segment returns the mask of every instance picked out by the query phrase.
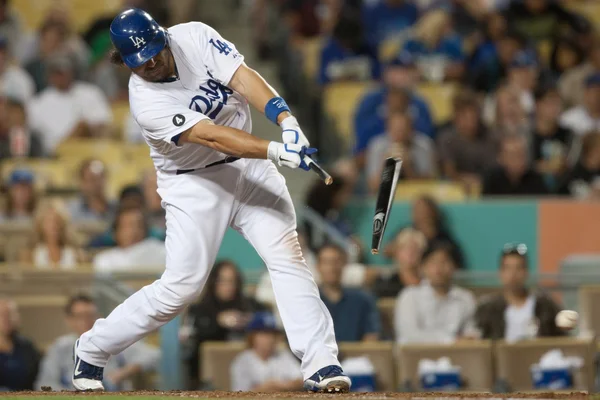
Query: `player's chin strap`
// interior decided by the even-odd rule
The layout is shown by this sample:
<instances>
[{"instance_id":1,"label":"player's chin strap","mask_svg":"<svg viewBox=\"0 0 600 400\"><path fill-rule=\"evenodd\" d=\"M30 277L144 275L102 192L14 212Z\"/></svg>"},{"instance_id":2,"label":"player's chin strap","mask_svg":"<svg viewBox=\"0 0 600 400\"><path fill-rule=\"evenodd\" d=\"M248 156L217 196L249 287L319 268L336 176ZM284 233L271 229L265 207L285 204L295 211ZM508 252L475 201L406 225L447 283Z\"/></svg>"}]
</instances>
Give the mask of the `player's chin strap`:
<instances>
[{"instance_id":1,"label":"player's chin strap","mask_svg":"<svg viewBox=\"0 0 600 400\"><path fill-rule=\"evenodd\" d=\"M265 116L272 122L277 125L279 125L277 121L279 114L286 111L290 113L290 109L284 99L280 97L275 97L268 101L265 107Z\"/></svg>"}]
</instances>

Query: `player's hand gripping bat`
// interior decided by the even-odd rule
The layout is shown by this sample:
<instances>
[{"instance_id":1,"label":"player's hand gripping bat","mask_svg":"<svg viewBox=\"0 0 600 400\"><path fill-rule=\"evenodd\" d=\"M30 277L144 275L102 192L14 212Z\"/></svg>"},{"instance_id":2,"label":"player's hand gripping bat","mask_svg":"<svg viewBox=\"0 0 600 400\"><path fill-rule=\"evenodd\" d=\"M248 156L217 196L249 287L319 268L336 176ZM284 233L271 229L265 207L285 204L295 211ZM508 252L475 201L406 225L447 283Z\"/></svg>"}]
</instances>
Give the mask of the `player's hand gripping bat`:
<instances>
[{"instance_id":1,"label":"player's hand gripping bat","mask_svg":"<svg viewBox=\"0 0 600 400\"><path fill-rule=\"evenodd\" d=\"M373 221L372 239L371 254L378 254L387 223L391 210L395 195L396 188L400 175L402 160L398 158L387 158L384 164L381 181L378 192L376 203L375 215Z\"/></svg>"}]
</instances>

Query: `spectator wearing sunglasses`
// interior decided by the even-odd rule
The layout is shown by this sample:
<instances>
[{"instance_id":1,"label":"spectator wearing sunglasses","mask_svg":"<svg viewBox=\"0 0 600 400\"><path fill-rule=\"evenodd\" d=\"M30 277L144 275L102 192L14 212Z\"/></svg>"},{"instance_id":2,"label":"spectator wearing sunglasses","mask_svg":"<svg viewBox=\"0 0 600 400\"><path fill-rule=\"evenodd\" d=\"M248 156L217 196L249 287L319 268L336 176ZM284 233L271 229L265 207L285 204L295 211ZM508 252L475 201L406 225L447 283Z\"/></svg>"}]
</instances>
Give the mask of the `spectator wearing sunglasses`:
<instances>
[{"instance_id":1,"label":"spectator wearing sunglasses","mask_svg":"<svg viewBox=\"0 0 600 400\"><path fill-rule=\"evenodd\" d=\"M546 294L536 290L532 290L527 286L528 272L528 265L527 248L525 244L507 244L501 253L499 263L499 276L502 286L502 292L488 296L480 301L475 314L476 323L484 339L503 339L511 342L536 337L559 336L564 335L563 331L556 326L555 321L556 314L562 309Z\"/></svg>"}]
</instances>

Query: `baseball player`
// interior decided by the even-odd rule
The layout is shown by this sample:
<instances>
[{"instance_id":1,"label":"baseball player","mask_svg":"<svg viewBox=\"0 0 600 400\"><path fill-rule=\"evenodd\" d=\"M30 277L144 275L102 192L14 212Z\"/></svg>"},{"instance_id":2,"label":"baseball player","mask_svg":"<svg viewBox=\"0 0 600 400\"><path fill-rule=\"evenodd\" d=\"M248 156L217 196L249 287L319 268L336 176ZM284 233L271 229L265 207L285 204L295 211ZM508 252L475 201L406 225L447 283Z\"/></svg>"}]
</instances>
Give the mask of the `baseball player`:
<instances>
[{"instance_id":1,"label":"baseball player","mask_svg":"<svg viewBox=\"0 0 600 400\"><path fill-rule=\"evenodd\" d=\"M292 351L300 360L306 389L323 392L348 392L351 383L340 367L331 316L320 299L317 287L302 255L297 238L295 211L284 179L274 166L309 169L303 159L314 152L286 103L262 77L244 63L244 57L212 28L199 22L180 24L167 29L158 25L148 13L138 9L130 9L118 15L111 24L110 35L115 48L111 60L132 70L129 84L129 98L132 115L141 128L157 171L158 189L166 214L166 268L160 279L129 297L105 319L100 319L75 344L75 363L73 383L77 390L102 390L103 368L111 355L115 355L172 319L200 295L228 225L238 231L254 246L270 271L276 299ZM270 142L251 135L250 105L264 112L267 118L282 127L282 143Z\"/></svg>"}]
</instances>

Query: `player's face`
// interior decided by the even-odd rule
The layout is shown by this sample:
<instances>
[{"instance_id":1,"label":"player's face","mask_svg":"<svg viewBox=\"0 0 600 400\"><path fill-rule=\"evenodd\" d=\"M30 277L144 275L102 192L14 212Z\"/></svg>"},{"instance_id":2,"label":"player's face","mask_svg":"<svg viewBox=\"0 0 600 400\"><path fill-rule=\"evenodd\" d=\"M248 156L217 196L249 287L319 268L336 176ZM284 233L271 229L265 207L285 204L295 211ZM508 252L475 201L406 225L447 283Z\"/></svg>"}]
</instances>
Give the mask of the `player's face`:
<instances>
[{"instance_id":1,"label":"player's face","mask_svg":"<svg viewBox=\"0 0 600 400\"><path fill-rule=\"evenodd\" d=\"M131 69L133 72L145 80L151 82L158 82L163 81L174 75L175 68L174 67L174 60L168 47L166 47L157 55L144 64L139 67Z\"/></svg>"}]
</instances>

